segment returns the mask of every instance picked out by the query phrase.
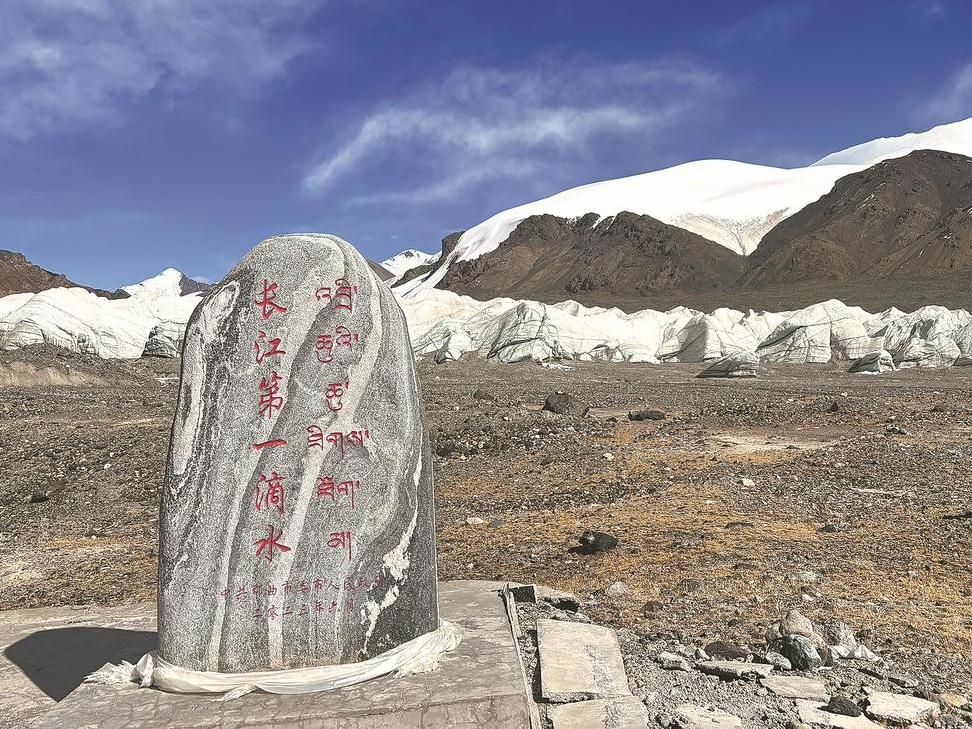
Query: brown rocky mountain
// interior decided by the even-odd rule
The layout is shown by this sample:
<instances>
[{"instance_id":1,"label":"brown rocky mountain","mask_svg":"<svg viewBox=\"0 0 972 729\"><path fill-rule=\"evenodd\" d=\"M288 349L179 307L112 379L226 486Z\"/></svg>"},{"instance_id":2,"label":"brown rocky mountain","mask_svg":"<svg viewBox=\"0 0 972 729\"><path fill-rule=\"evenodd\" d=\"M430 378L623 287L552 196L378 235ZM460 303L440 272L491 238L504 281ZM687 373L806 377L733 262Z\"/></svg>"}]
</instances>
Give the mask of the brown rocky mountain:
<instances>
[{"instance_id":1,"label":"brown rocky mountain","mask_svg":"<svg viewBox=\"0 0 972 729\"><path fill-rule=\"evenodd\" d=\"M725 286L737 279L743 268L742 257L705 238L646 216L626 212L603 220L592 213L572 221L550 215L533 216L523 221L499 248L477 259L452 264L440 287L481 298L500 296L553 300L604 295L609 298L621 290L637 297L675 291L691 292L709 286Z\"/></svg>"},{"instance_id":2,"label":"brown rocky mountain","mask_svg":"<svg viewBox=\"0 0 972 729\"><path fill-rule=\"evenodd\" d=\"M814 281L820 282L858 280L876 281L893 278L915 280L972 275L972 159L958 154L924 150L890 160L839 180L832 191L768 231L749 260L749 269L741 282L748 287Z\"/></svg>"},{"instance_id":3,"label":"brown rocky mountain","mask_svg":"<svg viewBox=\"0 0 972 729\"><path fill-rule=\"evenodd\" d=\"M794 309L834 297L876 312L894 306L912 309L929 303L972 309L972 159L958 154L924 150L884 162L839 180L832 191L771 229L750 258L744 258L707 239L643 215L624 213L601 221L592 213L574 221L545 214L525 219L497 249L475 260L454 263L438 286L481 299L502 295L551 302L568 299L629 310L684 305L709 310L722 306L776 310ZM445 260L458 241L458 232L444 239L439 261L405 272L402 282L424 274Z\"/></svg>"},{"instance_id":4,"label":"brown rocky mountain","mask_svg":"<svg viewBox=\"0 0 972 729\"><path fill-rule=\"evenodd\" d=\"M17 293L34 293L58 287L80 287L107 298L126 298L128 294L120 291L112 292L82 286L71 281L62 274L54 273L32 263L22 254L6 250L0 250L0 297Z\"/></svg>"}]
</instances>

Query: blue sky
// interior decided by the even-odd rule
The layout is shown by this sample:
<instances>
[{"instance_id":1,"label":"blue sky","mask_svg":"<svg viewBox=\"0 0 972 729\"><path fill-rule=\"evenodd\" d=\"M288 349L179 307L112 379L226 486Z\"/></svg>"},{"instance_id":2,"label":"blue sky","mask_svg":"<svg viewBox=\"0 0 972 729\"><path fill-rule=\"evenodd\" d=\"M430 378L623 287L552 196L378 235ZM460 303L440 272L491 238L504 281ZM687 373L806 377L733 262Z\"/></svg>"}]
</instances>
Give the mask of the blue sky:
<instances>
[{"instance_id":1,"label":"blue sky","mask_svg":"<svg viewBox=\"0 0 972 729\"><path fill-rule=\"evenodd\" d=\"M423 0L0 0L0 244L83 283L113 288L174 266L190 274L216 280L255 243L271 233L308 229L337 233L377 260L408 246L436 250L443 234L472 225L498 211L583 183L642 172L703 157L723 157L786 166L800 165L851 144L972 116L972 3L961 0L750 2L725 0L672 2Z\"/></svg>"}]
</instances>

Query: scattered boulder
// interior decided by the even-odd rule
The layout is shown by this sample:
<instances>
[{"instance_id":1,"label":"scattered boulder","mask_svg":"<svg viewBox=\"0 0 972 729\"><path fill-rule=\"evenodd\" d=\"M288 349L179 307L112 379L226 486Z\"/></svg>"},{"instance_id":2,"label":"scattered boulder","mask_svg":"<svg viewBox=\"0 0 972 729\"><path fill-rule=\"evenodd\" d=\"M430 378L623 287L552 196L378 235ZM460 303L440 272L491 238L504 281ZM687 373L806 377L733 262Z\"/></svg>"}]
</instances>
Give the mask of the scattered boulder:
<instances>
[{"instance_id":1,"label":"scattered boulder","mask_svg":"<svg viewBox=\"0 0 972 729\"><path fill-rule=\"evenodd\" d=\"M712 657L730 660L748 660L752 654L750 650L733 642L722 640L717 640L706 645L704 649L707 654Z\"/></svg>"},{"instance_id":2,"label":"scattered boulder","mask_svg":"<svg viewBox=\"0 0 972 729\"><path fill-rule=\"evenodd\" d=\"M856 647L858 643L852 629L844 622L834 619L829 619L821 623L818 627L820 634L828 646L842 646L850 648Z\"/></svg>"},{"instance_id":3,"label":"scattered boulder","mask_svg":"<svg viewBox=\"0 0 972 729\"><path fill-rule=\"evenodd\" d=\"M497 400L495 396L488 392L482 389L478 389L473 393L472 397L477 400L485 402L490 402L495 403Z\"/></svg>"},{"instance_id":4,"label":"scattered boulder","mask_svg":"<svg viewBox=\"0 0 972 729\"><path fill-rule=\"evenodd\" d=\"M548 396L543 406L543 410L559 415L581 416L586 416L591 408L573 395L565 392L557 392Z\"/></svg>"},{"instance_id":5,"label":"scattered boulder","mask_svg":"<svg viewBox=\"0 0 972 729\"><path fill-rule=\"evenodd\" d=\"M609 551L617 546L618 540L612 535L597 531L592 531L588 530L583 533L578 540L581 546L578 550L582 553L590 554Z\"/></svg>"},{"instance_id":6,"label":"scattered boulder","mask_svg":"<svg viewBox=\"0 0 972 729\"><path fill-rule=\"evenodd\" d=\"M796 703L799 717L801 722L816 727L837 727L841 729L882 729L881 725L874 722L862 715L854 717L824 711L820 702L813 700L797 700Z\"/></svg>"},{"instance_id":7,"label":"scattered boulder","mask_svg":"<svg viewBox=\"0 0 972 729\"><path fill-rule=\"evenodd\" d=\"M662 411L658 410L646 409L645 410L629 411L628 418L631 421L644 421L649 420L658 421L666 419L667 415Z\"/></svg>"},{"instance_id":8,"label":"scattered boulder","mask_svg":"<svg viewBox=\"0 0 972 729\"><path fill-rule=\"evenodd\" d=\"M792 670L792 664L785 656L775 651L768 651L759 659L763 662L772 665L777 669L787 671Z\"/></svg>"},{"instance_id":9,"label":"scattered boulder","mask_svg":"<svg viewBox=\"0 0 972 729\"><path fill-rule=\"evenodd\" d=\"M759 357L755 352L739 352L730 354L715 361L696 376L700 378L753 378L757 377L760 362Z\"/></svg>"},{"instance_id":10,"label":"scattered boulder","mask_svg":"<svg viewBox=\"0 0 972 729\"><path fill-rule=\"evenodd\" d=\"M812 621L803 615L798 610L794 609L787 612L780 624L779 629L782 636L790 636L795 635L809 637L813 636L814 632Z\"/></svg>"},{"instance_id":11,"label":"scattered boulder","mask_svg":"<svg viewBox=\"0 0 972 729\"><path fill-rule=\"evenodd\" d=\"M856 702L851 699L847 696L842 694L834 694L827 705L823 709L828 712L835 714L853 717L861 716L863 712Z\"/></svg>"},{"instance_id":12,"label":"scattered boulder","mask_svg":"<svg viewBox=\"0 0 972 729\"><path fill-rule=\"evenodd\" d=\"M784 635L781 644L781 652L791 663L795 670L810 670L824 665L824 660L811 639L801 635Z\"/></svg>"},{"instance_id":13,"label":"scattered boulder","mask_svg":"<svg viewBox=\"0 0 972 729\"><path fill-rule=\"evenodd\" d=\"M468 525L473 526L477 526L486 524L485 520L479 517L471 516L466 519L465 522Z\"/></svg>"},{"instance_id":14,"label":"scattered boulder","mask_svg":"<svg viewBox=\"0 0 972 729\"><path fill-rule=\"evenodd\" d=\"M656 656L656 660L664 670L691 671L691 666L688 660L683 656L667 651L661 653Z\"/></svg>"}]
</instances>

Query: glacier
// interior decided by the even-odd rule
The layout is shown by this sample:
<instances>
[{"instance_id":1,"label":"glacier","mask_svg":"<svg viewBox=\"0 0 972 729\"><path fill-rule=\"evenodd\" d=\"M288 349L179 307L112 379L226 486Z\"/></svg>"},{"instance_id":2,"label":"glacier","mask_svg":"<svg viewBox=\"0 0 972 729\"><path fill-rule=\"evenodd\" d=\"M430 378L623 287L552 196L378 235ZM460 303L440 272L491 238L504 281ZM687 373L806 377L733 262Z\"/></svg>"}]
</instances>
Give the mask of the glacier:
<instances>
[{"instance_id":1,"label":"glacier","mask_svg":"<svg viewBox=\"0 0 972 729\"><path fill-rule=\"evenodd\" d=\"M663 312L649 309L628 313L616 308L588 307L573 301L552 304L506 298L482 301L441 289L427 289L399 299L407 320L414 354L442 363L472 354L504 363L576 361L714 363L725 358L764 363L821 364L836 361L857 361L875 354L889 357L895 368L972 365L972 313L929 305L909 313L894 308L875 314L833 299L790 312L740 311L726 307L707 313L680 306ZM129 299L106 299L80 288L56 288L39 293L15 294L0 298L0 349L7 351L35 344L48 344L103 358L178 357L184 329L203 293L180 294L179 277L169 274L146 285L128 286Z\"/></svg>"}]
</instances>

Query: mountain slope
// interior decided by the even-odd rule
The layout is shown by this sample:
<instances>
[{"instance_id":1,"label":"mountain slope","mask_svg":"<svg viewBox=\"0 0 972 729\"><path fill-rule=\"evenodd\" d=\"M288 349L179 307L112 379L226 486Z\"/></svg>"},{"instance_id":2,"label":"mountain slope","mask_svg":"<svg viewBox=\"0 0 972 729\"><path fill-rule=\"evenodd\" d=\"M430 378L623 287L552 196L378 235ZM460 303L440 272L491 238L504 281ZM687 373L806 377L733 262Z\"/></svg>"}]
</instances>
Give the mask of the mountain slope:
<instances>
[{"instance_id":1,"label":"mountain slope","mask_svg":"<svg viewBox=\"0 0 972 729\"><path fill-rule=\"evenodd\" d=\"M6 250L0 250L0 296L23 293L36 293L54 288L80 287L105 298L124 298L127 293L111 292L82 286L71 281L62 274L54 273L32 263L22 254Z\"/></svg>"},{"instance_id":2,"label":"mountain slope","mask_svg":"<svg viewBox=\"0 0 972 729\"><path fill-rule=\"evenodd\" d=\"M745 285L756 286L811 281L836 281L902 277L915 280L970 273L972 262L972 157L927 150L888 160L839 180L832 191L771 229L749 259L750 269L744 277Z\"/></svg>"},{"instance_id":3,"label":"mountain slope","mask_svg":"<svg viewBox=\"0 0 972 729\"><path fill-rule=\"evenodd\" d=\"M501 212L464 232L451 254L443 254L437 264L397 286L404 295L439 285L454 263L474 260L500 246L522 221L532 216L547 214L574 219L591 212L607 217L626 211L650 216L662 222L688 230L739 253L750 255L768 230L832 190L836 181L885 159L903 156L923 147L972 156L972 119L901 137L877 140L827 156L806 168L786 169L722 160L703 160L631 177L605 181L570 189L547 198Z\"/></svg>"},{"instance_id":4,"label":"mountain slope","mask_svg":"<svg viewBox=\"0 0 972 729\"><path fill-rule=\"evenodd\" d=\"M692 291L711 286L726 287L742 272L744 259L731 251L697 235L646 216L626 212L602 220L597 214L589 214L577 219L566 219L550 215L532 216L521 222L507 239L497 248L472 261L460 261L449 268L439 287L481 298L500 296L527 297L549 301L558 301L583 295L601 295L611 300L620 291L636 296L648 296L661 292Z\"/></svg>"}]
</instances>

